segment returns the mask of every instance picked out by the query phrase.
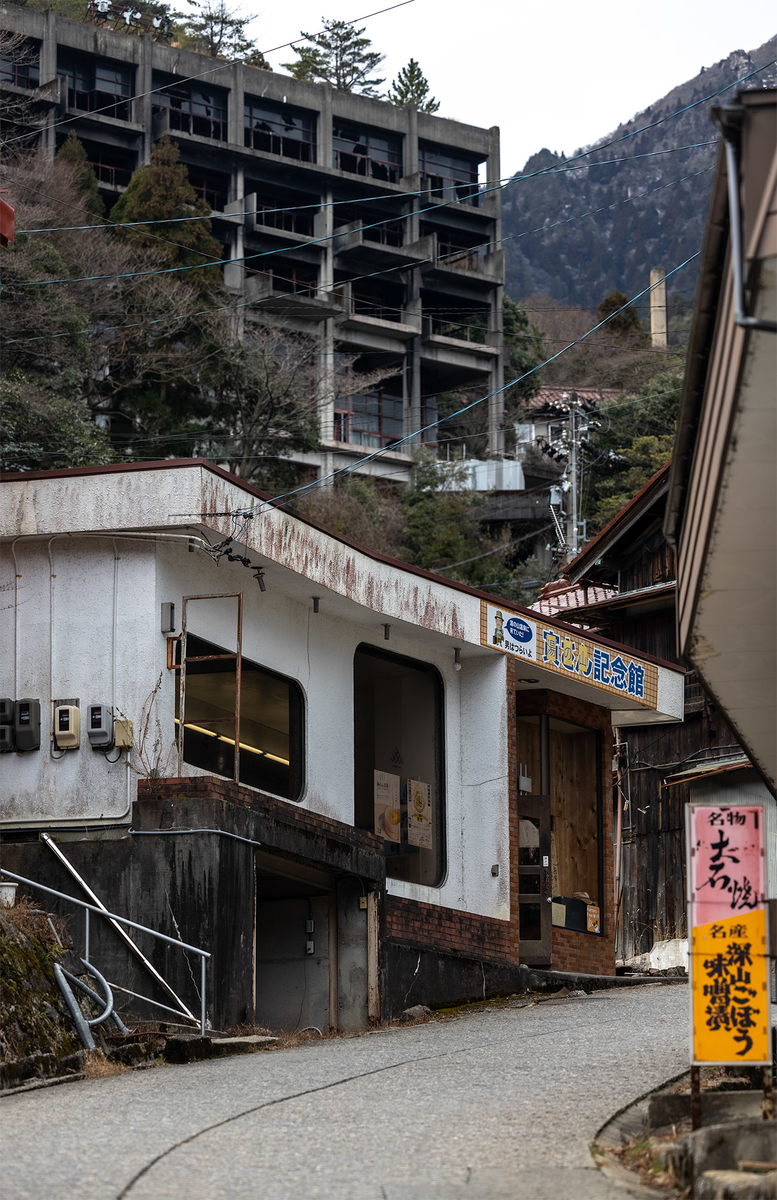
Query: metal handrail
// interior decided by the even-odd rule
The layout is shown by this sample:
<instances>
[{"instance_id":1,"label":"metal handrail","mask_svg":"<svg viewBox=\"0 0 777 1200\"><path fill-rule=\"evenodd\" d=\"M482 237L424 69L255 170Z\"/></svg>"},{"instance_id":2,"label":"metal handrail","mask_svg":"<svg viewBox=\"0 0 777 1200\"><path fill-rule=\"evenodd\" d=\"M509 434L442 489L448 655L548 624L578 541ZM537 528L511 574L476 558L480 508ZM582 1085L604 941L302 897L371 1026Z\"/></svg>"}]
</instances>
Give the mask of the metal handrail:
<instances>
[{"instance_id":1,"label":"metal handrail","mask_svg":"<svg viewBox=\"0 0 777 1200\"><path fill-rule=\"evenodd\" d=\"M201 1015L200 1024L201 1036L205 1035L206 1023L205 1000L206 970L206 960L212 956L209 952L176 939L141 924L97 906L89 904L76 898L4 869L0 867L0 875L32 887L86 910L86 960L89 955L89 931L88 914L92 912L148 934L167 943L200 956L201 962ZM138 995L137 997L155 1006L164 1008L168 1011L174 1011L148 998ZM182 1012L179 1014L191 1019L191 1014Z\"/></svg>"}]
</instances>

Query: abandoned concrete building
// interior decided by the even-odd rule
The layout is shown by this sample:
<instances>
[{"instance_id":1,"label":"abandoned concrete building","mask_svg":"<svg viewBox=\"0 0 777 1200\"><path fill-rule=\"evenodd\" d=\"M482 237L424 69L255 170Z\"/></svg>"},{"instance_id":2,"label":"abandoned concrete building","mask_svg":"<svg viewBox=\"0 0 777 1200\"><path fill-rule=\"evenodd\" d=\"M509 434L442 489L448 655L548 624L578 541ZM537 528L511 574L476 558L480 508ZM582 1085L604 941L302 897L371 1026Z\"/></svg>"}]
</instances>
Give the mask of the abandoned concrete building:
<instances>
[{"instance_id":1,"label":"abandoned concrete building","mask_svg":"<svg viewBox=\"0 0 777 1200\"><path fill-rule=\"evenodd\" d=\"M137 168L149 162L154 144L166 133L177 143L194 188L212 209L213 231L223 247L224 280L235 301L235 319L244 336L267 313L283 319L290 328L319 332L323 366L336 373L340 354L356 370L398 372L375 387L338 398L336 387L322 405L320 450L294 457L325 475L381 448L380 458L358 469L408 481L414 443L436 444L437 396L448 389L473 386L486 395L502 385L503 252L500 244L499 129L486 130L267 71L206 57L154 40L153 31L134 37L107 26L110 5L92 5L88 24L10 4L3 10L1 26L25 38L25 54L0 56L0 90L27 103L27 128L38 131L37 143L53 154L72 130L82 141L109 212ZM491 455L503 451L502 403L496 395L483 407ZM392 451L394 444L417 432L418 438Z\"/></svg>"},{"instance_id":2,"label":"abandoned concrete building","mask_svg":"<svg viewBox=\"0 0 777 1200\"><path fill-rule=\"evenodd\" d=\"M614 975L616 920L610 780L613 724L662 724L682 720L684 669L468 587L363 548L270 502L264 494L202 459L8 474L0 482L0 641L0 868L78 899L88 885L109 910L211 954L205 989L197 999L196 962L141 932L137 943L179 997L221 1029L249 1021L279 1028L355 1029L395 1016L411 1003L443 1005L516 990L523 965ZM94 919L90 961L120 987L148 996L149 980L106 921ZM72 919L73 942L82 947L83 918L66 903L47 899Z\"/></svg>"}]
</instances>

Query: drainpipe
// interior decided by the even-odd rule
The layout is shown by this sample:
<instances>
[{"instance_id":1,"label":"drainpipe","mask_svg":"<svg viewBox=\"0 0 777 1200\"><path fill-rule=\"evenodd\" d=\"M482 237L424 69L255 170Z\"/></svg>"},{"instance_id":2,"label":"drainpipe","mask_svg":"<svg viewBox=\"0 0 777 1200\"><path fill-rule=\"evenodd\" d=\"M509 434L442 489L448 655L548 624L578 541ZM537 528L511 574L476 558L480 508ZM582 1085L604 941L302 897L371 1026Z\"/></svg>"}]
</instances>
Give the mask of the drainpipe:
<instances>
[{"instance_id":1,"label":"drainpipe","mask_svg":"<svg viewBox=\"0 0 777 1200\"><path fill-rule=\"evenodd\" d=\"M18 696L18 580L20 577L16 552L16 544L20 537L16 537L11 544L11 550L14 566L14 599L13 603L14 611L14 659L13 682L13 698L15 701Z\"/></svg>"},{"instance_id":2,"label":"drainpipe","mask_svg":"<svg viewBox=\"0 0 777 1200\"><path fill-rule=\"evenodd\" d=\"M744 252L742 244L741 210L739 188L739 161L738 156L745 110L739 106L720 107L713 111L713 120L720 130L725 145L729 210L729 218L735 314L735 324L745 328L777 333L777 322L746 315L744 293Z\"/></svg>"}]
</instances>

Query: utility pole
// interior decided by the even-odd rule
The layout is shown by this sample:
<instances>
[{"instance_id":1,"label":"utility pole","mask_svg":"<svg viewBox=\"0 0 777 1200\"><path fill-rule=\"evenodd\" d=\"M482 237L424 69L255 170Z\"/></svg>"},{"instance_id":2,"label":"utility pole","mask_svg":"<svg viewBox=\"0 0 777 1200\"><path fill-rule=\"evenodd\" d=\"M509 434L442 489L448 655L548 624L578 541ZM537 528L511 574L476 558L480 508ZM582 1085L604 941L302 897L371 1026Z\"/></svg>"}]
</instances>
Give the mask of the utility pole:
<instances>
[{"instance_id":1,"label":"utility pole","mask_svg":"<svg viewBox=\"0 0 777 1200\"><path fill-rule=\"evenodd\" d=\"M570 414L570 433L571 453L570 457L571 489L571 514L572 522L570 542L573 556L577 555L578 547L578 414L576 404L577 394L573 392L571 397Z\"/></svg>"}]
</instances>

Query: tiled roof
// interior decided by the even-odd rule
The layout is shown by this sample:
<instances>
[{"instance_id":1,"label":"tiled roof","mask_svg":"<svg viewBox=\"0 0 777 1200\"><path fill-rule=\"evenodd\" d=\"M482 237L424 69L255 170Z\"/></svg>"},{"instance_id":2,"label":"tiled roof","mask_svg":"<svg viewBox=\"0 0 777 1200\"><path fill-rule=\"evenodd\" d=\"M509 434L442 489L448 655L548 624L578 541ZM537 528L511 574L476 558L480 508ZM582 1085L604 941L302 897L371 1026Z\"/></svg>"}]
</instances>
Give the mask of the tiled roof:
<instances>
[{"instance_id":1,"label":"tiled roof","mask_svg":"<svg viewBox=\"0 0 777 1200\"><path fill-rule=\"evenodd\" d=\"M577 388L569 386L549 387L541 387L538 394L525 402L523 406L525 411L534 413L545 412L561 415L568 413L571 396L574 391L581 407L588 410L598 408L603 400L615 401L624 395L619 389Z\"/></svg>"},{"instance_id":2,"label":"tiled roof","mask_svg":"<svg viewBox=\"0 0 777 1200\"><path fill-rule=\"evenodd\" d=\"M545 585L537 599L530 607L535 611L549 617L555 616L565 611L578 609L590 604L605 602L618 594L616 590L598 585L571 585L566 576Z\"/></svg>"}]
</instances>

